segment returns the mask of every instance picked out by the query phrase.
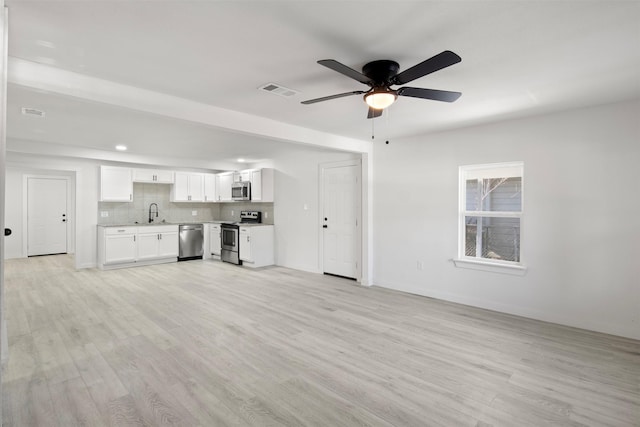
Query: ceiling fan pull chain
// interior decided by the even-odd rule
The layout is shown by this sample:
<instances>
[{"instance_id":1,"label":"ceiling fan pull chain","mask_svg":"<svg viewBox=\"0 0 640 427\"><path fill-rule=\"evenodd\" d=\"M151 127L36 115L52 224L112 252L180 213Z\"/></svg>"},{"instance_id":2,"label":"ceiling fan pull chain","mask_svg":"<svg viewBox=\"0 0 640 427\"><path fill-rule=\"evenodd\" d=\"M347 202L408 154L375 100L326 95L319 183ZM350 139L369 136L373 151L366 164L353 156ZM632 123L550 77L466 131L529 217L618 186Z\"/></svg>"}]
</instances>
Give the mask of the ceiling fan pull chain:
<instances>
[{"instance_id":1,"label":"ceiling fan pull chain","mask_svg":"<svg viewBox=\"0 0 640 427\"><path fill-rule=\"evenodd\" d=\"M371 133L371 139L373 140L375 139L374 132L374 126L375 120L371 120L371 124L372 128Z\"/></svg>"}]
</instances>

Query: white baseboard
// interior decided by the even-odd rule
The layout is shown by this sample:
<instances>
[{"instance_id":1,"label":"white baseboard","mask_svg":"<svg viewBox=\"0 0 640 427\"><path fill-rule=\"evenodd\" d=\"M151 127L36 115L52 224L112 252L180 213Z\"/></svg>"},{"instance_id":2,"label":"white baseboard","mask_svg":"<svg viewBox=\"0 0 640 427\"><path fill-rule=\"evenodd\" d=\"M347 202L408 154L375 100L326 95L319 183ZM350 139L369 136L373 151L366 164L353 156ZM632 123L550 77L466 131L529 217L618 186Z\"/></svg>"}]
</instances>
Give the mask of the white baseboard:
<instances>
[{"instance_id":1,"label":"white baseboard","mask_svg":"<svg viewBox=\"0 0 640 427\"><path fill-rule=\"evenodd\" d=\"M621 325L595 320L590 320L578 319L564 315L560 315L556 313L544 312L533 308L509 305L487 300L455 294L438 291L428 290L422 290L418 293L410 286L404 286L401 284L384 282L377 280L371 285L436 299L504 313L536 320L597 332L619 336L633 339L640 340L640 328L636 325Z\"/></svg>"}]
</instances>

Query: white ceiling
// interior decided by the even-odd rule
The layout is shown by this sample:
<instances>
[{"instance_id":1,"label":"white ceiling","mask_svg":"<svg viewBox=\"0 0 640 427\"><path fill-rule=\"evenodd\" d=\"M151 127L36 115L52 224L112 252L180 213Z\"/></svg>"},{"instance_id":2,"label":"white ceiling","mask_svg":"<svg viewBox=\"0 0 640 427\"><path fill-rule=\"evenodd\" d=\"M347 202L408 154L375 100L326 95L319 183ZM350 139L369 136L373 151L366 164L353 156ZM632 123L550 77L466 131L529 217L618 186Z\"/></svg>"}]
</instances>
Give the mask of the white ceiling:
<instances>
[{"instance_id":1,"label":"white ceiling","mask_svg":"<svg viewBox=\"0 0 640 427\"><path fill-rule=\"evenodd\" d=\"M375 122L375 134L388 139L528 115L640 97L640 2L502 1L203 1L121 2L5 0L10 10L9 56L299 126L361 140L371 139L372 121L366 119L366 106L359 95L306 106L299 101L367 87L317 64L316 60L333 58L357 70L369 61L388 58L400 63L401 71L448 48L461 56L463 62L412 82L411 86L458 91L464 95L452 104L403 97ZM229 159L240 156L261 159L289 145L203 126L13 85L9 91L8 137L110 150L115 143L124 142L134 150L190 157L204 154ZM289 100L256 89L271 81L302 92ZM19 116L20 106L43 108L48 116L35 124L33 118Z\"/></svg>"}]
</instances>

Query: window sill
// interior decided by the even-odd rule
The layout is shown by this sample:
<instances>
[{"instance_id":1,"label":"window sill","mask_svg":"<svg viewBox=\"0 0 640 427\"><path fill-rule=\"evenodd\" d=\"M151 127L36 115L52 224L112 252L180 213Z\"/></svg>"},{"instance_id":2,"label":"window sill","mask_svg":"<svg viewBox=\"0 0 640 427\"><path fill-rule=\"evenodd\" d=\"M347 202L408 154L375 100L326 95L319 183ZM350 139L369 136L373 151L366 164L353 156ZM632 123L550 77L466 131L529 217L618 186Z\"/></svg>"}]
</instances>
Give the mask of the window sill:
<instances>
[{"instance_id":1,"label":"window sill","mask_svg":"<svg viewBox=\"0 0 640 427\"><path fill-rule=\"evenodd\" d=\"M484 261L467 259L451 259L455 267L483 271L505 274L523 276L526 274L527 268L522 265L510 265Z\"/></svg>"}]
</instances>

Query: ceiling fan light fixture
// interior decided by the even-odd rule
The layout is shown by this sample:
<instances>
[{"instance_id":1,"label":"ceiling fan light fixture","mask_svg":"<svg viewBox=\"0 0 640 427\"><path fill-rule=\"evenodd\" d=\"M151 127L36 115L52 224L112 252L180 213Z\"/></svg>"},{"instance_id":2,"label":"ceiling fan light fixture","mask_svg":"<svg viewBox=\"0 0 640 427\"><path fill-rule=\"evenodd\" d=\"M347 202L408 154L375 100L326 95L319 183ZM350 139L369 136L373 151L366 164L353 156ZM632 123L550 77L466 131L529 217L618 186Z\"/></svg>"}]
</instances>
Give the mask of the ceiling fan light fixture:
<instances>
[{"instance_id":1,"label":"ceiling fan light fixture","mask_svg":"<svg viewBox=\"0 0 640 427\"><path fill-rule=\"evenodd\" d=\"M377 89L365 95L364 98L365 101L371 108L380 110L388 107L396 101L397 97L396 92L385 88L381 89Z\"/></svg>"}]
</instances>

